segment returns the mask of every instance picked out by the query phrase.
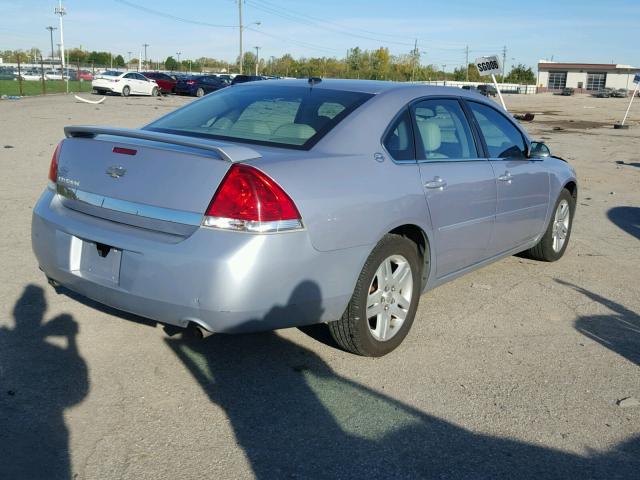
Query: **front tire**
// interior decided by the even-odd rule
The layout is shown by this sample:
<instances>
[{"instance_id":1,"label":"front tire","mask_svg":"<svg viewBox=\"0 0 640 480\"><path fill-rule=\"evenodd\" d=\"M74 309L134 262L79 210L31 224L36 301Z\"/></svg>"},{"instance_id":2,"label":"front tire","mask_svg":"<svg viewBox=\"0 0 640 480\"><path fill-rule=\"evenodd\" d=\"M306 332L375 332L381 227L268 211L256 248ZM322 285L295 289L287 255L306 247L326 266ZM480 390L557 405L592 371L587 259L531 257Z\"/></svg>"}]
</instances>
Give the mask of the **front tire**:
<instances>
[{"instance_id":1,"label":"front tire","mask_svg":"<svg viewBox=\"0 0 640 480\"><path fill-rule=\"evenodd\" d=\"M151 92L151 96L155 97L158 96L159 96L159 92L157 87L153 87L152 91Z\"/></svg>"},{"instance_id":2,"label":"front tire","mask_svg":"<svg viewBox=\"0 0 640 480\"><path fill-rule=\"evenodd\" d=\"M124 97L128 97L130 94L130 87L128 86L124 86L122 90L121 95Z\"/></svg>"},{"instance_id":3,"label":"front tire","mask_svg":"<svg viewBox=\"0 0 640 480\"><path fill-rule=\"evenodd\" d=\"M340 347L347 351L364 356L378 357L388 354L400 345L410 329L415 316L421 290L422 267L423 263L416 244L404 237L393 234L386 234L369 256L358 279L351 300L341 319L328 324L331 334Z\"/></svg>"},{"instance_id":4,"label":"front tire","mask_svg":"<svg viewBox=\"0 0 640 480\"><path fill-rule=\"evenodd\" d=\"M526 251L525 255L533 259L542 261L553 262L559 260L564 254L568 245L571 233L576 204L576 200L567 189L563 189L560 194L556 202L554 210L547 229L537 245Z\"/></svg>"}]
</instances>

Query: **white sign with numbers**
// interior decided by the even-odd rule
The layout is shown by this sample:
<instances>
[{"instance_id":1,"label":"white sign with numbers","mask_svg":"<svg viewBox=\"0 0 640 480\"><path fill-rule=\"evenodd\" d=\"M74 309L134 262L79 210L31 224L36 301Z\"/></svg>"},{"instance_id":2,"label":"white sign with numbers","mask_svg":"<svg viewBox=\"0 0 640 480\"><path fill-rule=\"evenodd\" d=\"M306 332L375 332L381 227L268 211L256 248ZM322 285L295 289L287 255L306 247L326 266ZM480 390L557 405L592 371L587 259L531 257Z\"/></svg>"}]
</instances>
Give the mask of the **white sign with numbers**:
<instances>
[{"instance_id":1,"label":"white sign with numbers","mask_svg":"<svg viewBox=\"0 0 640 480\"><path fill-rule=\"evenodd\" d=\"M476 59L475 63L479 73L481 76L485 76L494 75L502 73L500 61L498 56L488 56L486 57L481 57Z\"/></svg>"}]
</instances>

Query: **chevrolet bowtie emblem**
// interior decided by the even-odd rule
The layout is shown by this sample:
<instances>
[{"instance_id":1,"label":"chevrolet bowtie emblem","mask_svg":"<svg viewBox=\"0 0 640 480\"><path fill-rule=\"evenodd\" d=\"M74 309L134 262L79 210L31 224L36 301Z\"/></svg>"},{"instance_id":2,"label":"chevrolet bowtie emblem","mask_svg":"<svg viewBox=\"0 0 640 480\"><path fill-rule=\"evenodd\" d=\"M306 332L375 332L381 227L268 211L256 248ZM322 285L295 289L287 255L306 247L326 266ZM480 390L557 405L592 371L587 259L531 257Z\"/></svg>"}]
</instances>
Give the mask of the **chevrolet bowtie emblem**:
<instances>
[{"instance_id":1,"label":"chevrolet bowtie emblem","mask_svg":"<svg viewBox=\"0 0 640 480\"><path fill-rule=\"evenodd\" d=\"M112 165L112 166L108 167L105 173L108 175L112 178L119 178L125 175L127 170L122 166Z\"/></svg>"}]
</instances>

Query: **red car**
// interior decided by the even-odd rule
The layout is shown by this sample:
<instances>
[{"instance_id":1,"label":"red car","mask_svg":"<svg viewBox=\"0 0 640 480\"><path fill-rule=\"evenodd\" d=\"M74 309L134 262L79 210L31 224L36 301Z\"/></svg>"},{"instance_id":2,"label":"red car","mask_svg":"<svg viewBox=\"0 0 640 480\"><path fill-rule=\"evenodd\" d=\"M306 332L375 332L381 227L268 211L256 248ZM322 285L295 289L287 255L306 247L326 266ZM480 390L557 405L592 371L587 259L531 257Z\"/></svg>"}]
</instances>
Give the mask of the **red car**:
<instances>
[{"instance_id":1,"label":"red car","mask_svg":"<svg viewBox=\"0 0 640 480\"><path fill-rule=\"evenodd\" d=\"M162 93L175 93L176 83L177 83L176 79L169 75L164 73L158 72L141 72L146 77L155 80L159 87Z\"/></svg>"},{"instance_id":2,"label":"red car","mask_svg":"<svg viewBox=\"0 0 640 480\"><path fill-rule=\"evenodd\" d=\"M78 73L78 79L80 80L91 81L93 80L93 76L89 71L85 70L80 70Z\"/></svg>"}]
</instances>

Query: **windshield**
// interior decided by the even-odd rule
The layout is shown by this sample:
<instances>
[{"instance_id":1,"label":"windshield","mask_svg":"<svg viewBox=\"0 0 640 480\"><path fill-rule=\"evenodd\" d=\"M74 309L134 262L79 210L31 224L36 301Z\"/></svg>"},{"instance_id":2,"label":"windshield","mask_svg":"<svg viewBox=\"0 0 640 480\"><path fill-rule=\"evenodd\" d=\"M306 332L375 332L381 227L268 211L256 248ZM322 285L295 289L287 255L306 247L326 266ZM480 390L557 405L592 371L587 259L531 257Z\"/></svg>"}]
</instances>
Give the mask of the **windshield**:
<instances>
[{"instance_id":1,"label":"windshield","mask_svg":"<svg viewBox=\"0 0 640 480\"><path fill-rule=\"evenodd\" d=\"M148 129L169 133L199 136L302 149L309 149L351 112L373 95L365 93L303 87L279 86L267 86L262 81L257 85L247 85L240 87L229 87L207 96L203 99L187 106L149 125Z\"/></svg>"}]
</instances>

